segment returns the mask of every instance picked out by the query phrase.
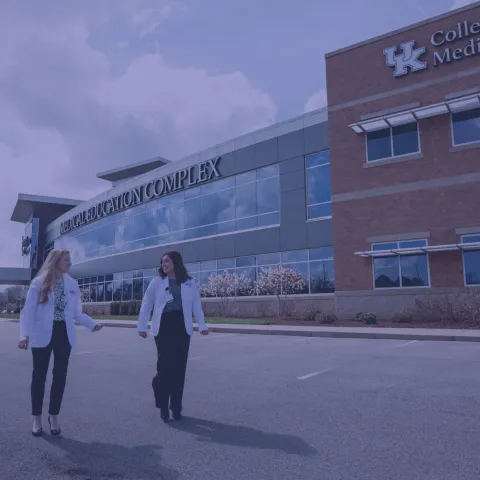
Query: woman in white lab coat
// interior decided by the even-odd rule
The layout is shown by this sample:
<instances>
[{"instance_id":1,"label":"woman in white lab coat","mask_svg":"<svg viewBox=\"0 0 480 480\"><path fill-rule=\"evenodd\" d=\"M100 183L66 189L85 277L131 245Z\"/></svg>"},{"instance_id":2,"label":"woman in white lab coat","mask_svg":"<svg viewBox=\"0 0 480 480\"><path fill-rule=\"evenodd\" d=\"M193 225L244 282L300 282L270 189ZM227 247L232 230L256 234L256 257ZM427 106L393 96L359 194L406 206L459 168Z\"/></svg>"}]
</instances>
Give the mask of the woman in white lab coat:
<instances>
[{"instance_id":1,"label":"woman in white lab coat","mask_svg":"<svg viewBox=\"0 0 480 480\"><path fill-rule=\"evenodd\" d=\"M199 292L194 280L189 276L183 262L182 256L178 252L172 251L164 254L162 258L158 276L151 282L144 295L138 321L138 333L142 338L147 338L147 326L153 307L152 323L151 327L157 349L157 373L152 383L157 408L160 409L161 417L166 423L170 420L169 408L172 412L175 420L181 419L184 384L191 336L193 332L193 315L198 324L200 333L204 335L208 335L208 329L205 323Z\"/></svg>"},{"instance_id":2,"label":"woman in white lab coat","mask_svg":"<svg viewBox=\"0 0 480 480\"><path fill-rule=\"evenodd\" d=\"M20 315L20 335L19 348L25 350L31 347L33 358L33 370L31 386L31 396L33 421L32 434L39 437L42 433L42 413L46 378L52 351L54 356L53 377L50 394L49 416L50 432L57 437L61 432L58 420L64 392L71 349L75 346L76 334L75 321L93 332L100 330L102 326L82 312L81 295L77 281L68 275L71 264L70 253L66 250L52 250L49 254L37 276L31 282L24 307Z\"/></svg>"}]
</instances>

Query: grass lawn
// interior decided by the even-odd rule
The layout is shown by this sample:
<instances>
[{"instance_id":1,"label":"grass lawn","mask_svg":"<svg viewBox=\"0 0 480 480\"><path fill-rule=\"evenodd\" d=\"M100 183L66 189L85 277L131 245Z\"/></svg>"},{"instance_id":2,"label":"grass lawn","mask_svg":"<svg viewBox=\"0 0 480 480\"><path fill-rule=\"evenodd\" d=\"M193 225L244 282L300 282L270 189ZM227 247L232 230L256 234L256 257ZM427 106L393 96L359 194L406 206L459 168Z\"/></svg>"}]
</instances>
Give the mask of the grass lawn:
<instances>
[{"instance_id":1,"label":"grass lawn","mask_svg":"<svg viewBox=\"0 0 480 480\"><path fill-rule=\"evenodd\" d=\"M212 317L210 318L206 318L206 322L210 324L226 324L259 325L266 325L275 323L274 320L250 318L230 318ZM136 316L124 315L126 316L93 316L91 317L97 320L107 320L130 321L136 321L138 317ZM0 318L19 320L19 314L0 314Z\"/></svg>"}]
</instances>

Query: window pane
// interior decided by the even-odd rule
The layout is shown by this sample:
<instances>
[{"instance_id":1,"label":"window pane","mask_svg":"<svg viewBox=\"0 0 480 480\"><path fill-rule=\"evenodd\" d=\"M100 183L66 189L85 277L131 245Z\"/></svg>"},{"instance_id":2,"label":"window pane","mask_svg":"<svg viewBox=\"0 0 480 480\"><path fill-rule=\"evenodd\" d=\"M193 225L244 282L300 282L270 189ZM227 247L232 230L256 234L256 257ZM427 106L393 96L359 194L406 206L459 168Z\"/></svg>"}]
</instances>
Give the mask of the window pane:
<instances>
[{"instance_id":1,"label":"window pane","mask_svg":"<svg viewBox=\"0 0 480 480\"><path fill-rule=\"evenodd\" d=\"M217 217L217 221L222 222L232 220L235 218L235 189L230 189L228 190L224 190L216 194L218 204Z\"/></svg>"},{"instance_id":2,"label":"window pane","mask_svg":"<svg viewBox=\"0 0 480 480\"><path fill-rule=\"evenodd\" d=\"M307 155L306 158L306 167L309 168L316 166L323 165L330 163L330 157L329 150L325 150L311 155Z\"/></svg>"},{"instance_id":3,"label":"window pane","mask_svg":"<svg viewBox=\"0 0 480 480\"><path fill-rule=\"evenodd\" d=\"M480 285L480 251L466 251L463 253L464 259L465 277L465 281L466 285Z\"/></svg>"},{"instance_id":4,"label":"window pane","mask_svg":"<svg viewBox=\"0 0 480 480\"><path fill-rule=\"evenodd\" d=\"M248 256L244 257L238 257L236 260L236 266L239 267L251 266L255 266L256 262L256 257L254 256Z\"/></svg>"},{"instance_id":5,"label":"window pane","mask_svg":"<svg viewBox=\"0 0 480 480\"><path fill-rule=\"evenodd\" d=\"M252 229L257 228L258 224L258 217L254 216L253 217L245 218L238 220L235 221L235 229L238 231Z\"/></svg>"},{"instance_id":6,"label":"window pane","mask_svg":"<svg viewBox=\"0 0 480 480\"><path fill-rule=\"evenodd\" d=\"M400 259L401 272L402 276L402 287L420 287L429 286L428 269L428 257L424 254L419 255L403 256Z\"/></svg>"},{"instance_id":7,"label":"window pane","mask_svg":"<svg viewBox=\"0 0 480 480\"><path fill-rule=\"evenodd\" d=\"M122 283L122 301L127 301L132 300L133 292L133 280L129 279L130 280L124 280Z\"/></svg>"},{"instance_id":8,"label":"window pane","mask_svg":"<svg viewBox=\"0 0 480 480\"><path fill-rule=\"evenodd\" d=\"M280 254L278 253L272 253L274 254L269 254L257 255L257 265L268 265L279 264L280 262Z\"/></svg>"},{"instance_id":9,"label":"window pane","mask_svg":"<svg viewBox=\"0 0 480 480\"><path fill-rule=\"evenodd\" d=\"M330 178L330 164L325 166L319 167L307 170L307 196L308 206L331 201Z\"/></svg>"},{"instance_id":10,"label":"window pane","mask_svg":"<svg viewBox=\"0 0 480 480\"><path fill-rule=\"evenodd\" d=\"M315 249L311 249L310 252L310 260L312 261L317 260L332 259L333 257L333 248L334 247L331 246L327 247L323 247Z\"/></svg>"},{"instance_id":11,"label":"window pane","mask_svg":"<svg viewBox=\"0 0 480 480\"><path fill-rule=\"evenodd\" d=\"M309 276L308 271L308 263L294 263L292 264L287 264L282 266L287 269L285 276L282 279L282 295L293 295L308 294L309 290L308 281Z\"/></svg>"},{"instance_id":12,"label":"window pane","mask_svg":"<svg viewBox=\"0 0 480 480\"><path fill-rule=\"evenodd\" d=\"M217 266L217 264L216 260L212 261L209 261L201 262L200 266L200 270L202 271L209 270L216 270Z\"/></svg>"},{"instance_id":13,"label":"window pane","mask_svg":"<svg viewBox=\"0 0 480 480\"><path fill-rule=\"evenodd\" d=\"M398 247L398 243L396 242L392 242L388 243L374 244L372 246L372 250L375 251L379 251L397 249Z\"/></svg>"},{"instance_id":14,"label":"window pane","mask_svg":"<svg viewBox=\"0 0 480 480\"><path fill-rule=\"evenodd\" d=\"M105 287L103 283L97 285L97 302L104 302L105 300Z\"/></svg>"},{"instance_id":15,"label":"window pane","mask_svg":"<svg viewBox=\"0 0 480 480\"><path fill-rule=\"evenodd\" d=\"M402 248L413 248L424 247L428 246L426 240L413 240L409 241L405 241L399 242L399 247Z\"/></svg>"},{"instance_id":16,"label":"window pane","mask_svg":"<svg viewBox=\"0 0 480 480\"><path fill-rule=\"evenodd\" d=\"M334 266L333 261L310 262L310 291L312 294L323 293L333 293L335 289L334 278Z\"/></svg>"},{"instance_id":17,"label":"window pane","mask_svg":"<svg viewBox=\"0 0 480 480\"><path fill-rule=\"evenodd\" d=\"M121 301L122 299L122 282L115 281L113 285L113 301Z\"/></svg>"},{"instance_id":18,"label":"window pane","mask_svg":"<svg viewBox=\"0 0 480 480\"><path fill-rule=\"evenodd\" d=\"M133 280L133 300L142 300L143 296L143 278L137 278Z\"/></svg>"},{"instance_id":19,"label":"window pane","mask_svg":"<svg viewBox=\"0 0 480 480\"><path fill-rule=\"evenodd\" d=\"M278 164L273 164L275 165L268 166L257 170L257 179L260 180L264 179L278 176L279 173L278 168Z\"/></svg>"},{"instance_id":20,"label":"window pane","mask_svg":"<svg viewBox=\"0 0 480 480\"><path fill-rule=\"evenodd\" d=\"M390 129L385 129L375 132L371 132L367 134L367 161L373 161L381 159L388 158L392 157L391 142L391 136Z\"/></svg>"},{"instance_id":21,"label":"window pane","mask_svg":"<svg viewBox=\"0 0 480 480\"><path fill-rule=\"evenodd\" d=\"M480 108L473 110L452 114L453 129L454 145L458 145L468 143L480 141Z\"/></svg>"},{"instance_id":22,"label":"window pane","mask_svg":"<svg viewBox=\"0 0 480 480\"><path fill-rule=\"evenodd\" d=\"M278 176L270 179L257 182L257 213L262 214L273 212L280 210L280 194L279 181Z\"/></svg>"},{"instance_id":23,"label":"window pane","mask_svg":"<svg viewBox=\"0 0 480 480\"><path fill-rule=\"evenodd\" d=\"M394 155L397 156L419 152L418 125L415 121L415 123L397 126L392 128L393 140L393 145Z\"/></svg>"},{"instance_id":24,"label":"window pane","mask_svg":"<svg viewBox=\"0 0 480 480\"><path fill-rule=\"evenodd\" d=\"M114 278L113 274L109 274L105 276L105 279L108 283L109 282L113 281L113 276Z\"/></svg>"},{"instance_id":25,"label":"window pane","mask_svg":"<svg viewBox=\"0 0 480 480\"><path fill-rule=\"evenodd\" d=\"M143 281L143 293L144 295L149 285L153 279L154 278L144 278Z\"/></svg>"},{"instance_id":26,"label":"window pane","mask_svg":"<svg viewBox=\"0 0 480 480\"><path fill-rule=\"evenodd\" d=\"M332 206L331 202L327 202L329 203L320 204L313 206L309 206L308 209L308 218L311 219L315 219L330 218L332 215Z\"/></svg>"},{"instance_id":27,"label":"window pane","mask_svg":"<svg viewBox=\"0 0 480 480\"><path fill-rule=\"evenodd\" d=\"M475 243L480 242L480 235L468 235L470 236L466 236L462 237L462 243Z\"/></svg>"},{"instance_id":28,"label":"window pane","mask_svg":"<svg viewBox=\"0 0 480 480\"><path fill-rule=\"evenodd\" d=\"M237 186L242 185L253 182L255 182L257 176L256 171L250 171L243 174L238 175L235 177L236 183Z\"/></svg>"},{"instance_id":29,"label":"window pane","mask_svg":"<svg viewBox=\"0 0 480 480\"><path fill-rule=\"evenodd\" d=\"M399 262L398 257L388 257L386 258L376 258L373 260L374 274L374 284L375 288L391 288L400 286L399 269Z\"/></svg>"},{"instance_id":30,"label":"window pane","mask_svg":"<svg viewBox=\"0 0 480 480\"><path fill-rule=\"evenodd\" d=\"M237 296L249 296L254 294L254 283L256 280L256 267L249 267L245 268L237 268L237 274L240 278L237 284Z\"/></svg>"},{"instance_id":31,"label":"window pane","mask_svg":"<svg viewBox=\"0 0 480 480\"><path fill-rule=\"evenodd\" d=\"M236 201L235 208L236 214L236 218L240 218L252 216L257 214L256 186L256 183L252 183L247 185L237 186L235 190Z\"/></svg>"},{"instance_id":32,"label":"window pane","mask_svg":"<svg viewBox=\"0 0 480 480\"><path fill-rule=\"evenodd\" d=\"M296 250L298 251L282 252L282 263L290 263L297 262L308 261L308 250Z\"/></svg>"},{"instance_id":33,"label":"window pane","mask_svg":"<svg viewBox=\"0 0 480 480\"><path fill-rule=\"evenodd\" d=\"M109 282L105 284L105 300L106 302L110 302L113 301L113 282Z\"/></svg>"},{"instance_id":34,"label":"window pane","mask_svg":"<svg viewBox=\"0 0 480 480\"><path fill-rule=\"evenodd\" d=\"M276 212L276 213L261 215L258 218L258 227L264 227L272 225L279 225L280 223L280 212Z\"/></svg>"},{"instance_id":35,"label":"window pane","mask_svg":"<svg viewBox=\"0 0 480 480\"><path fill-rule=\"evenodd\" d=\"M218 270L222 270L226 269L235 268L235 259L222 259L217 261L217 266Z\"/></svg>"},{"instance_id":36,"label":"window pane","mask_svg":"<svg viewBox=\"0 0 480 480\"><path fill-rule=\"evenodd\" d=\"M193 273L198 272L200 267L200 263L187 263L186 266L187 270L191 273Z\"/></svg>"}]
</instances>

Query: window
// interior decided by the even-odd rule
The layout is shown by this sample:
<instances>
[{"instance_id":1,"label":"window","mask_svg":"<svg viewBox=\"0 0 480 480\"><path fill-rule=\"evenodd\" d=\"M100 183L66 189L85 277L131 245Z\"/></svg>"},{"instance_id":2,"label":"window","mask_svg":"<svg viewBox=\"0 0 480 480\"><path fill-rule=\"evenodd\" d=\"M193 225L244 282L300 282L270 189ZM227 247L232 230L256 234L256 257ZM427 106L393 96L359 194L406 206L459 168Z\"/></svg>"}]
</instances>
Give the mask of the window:
<instances>
[{"instance_id":1,"label":"window","mask_svg":"<svg viewBox=\"0 0 480 480\"><path fill-rule=\"evenodd\" d=\"M330 159L329 150L325 150L311 155L306 156L305 160L307 183L307 219L310 220L314 219L318 220L331 218L332 214L331 192L330 183Z\"/></svg>"},{"instance_id":2,"label":"window","mask_svg":"<svg viewBox=\"0 0 480 480\"><path fill-rule=\"evenodd\" d=\"M465 285L470 286L480 285L480 244L478 250L464 250L463 253L464 274L465 280ZM480 243L480 235L470 235L468 236L464 236L461 241L466 244L471 243Z\"/></svg>"},{"instance_id":3,"label":"window","mask_svg":"<svg viewBox=\"0 0 480 480\"><path fill-rule=\"evenodd\" d=\"M71 251L73 263L79 263L91 259L144 248L246 230L273 226L280 224L280 203L279 166L275 164L270 166L244 173L170 195L165 196L153 201L110 216L62 236L55 240L55 248L65 248Z\"/></svg>"},{"instance_id":4,"label":"window","mask_svg":"<svg viewBox=\"0 0 480 480\"><path fill-rule=\"evenodd\" d=\"M430 287L429 275L428 258L427 253L393 254L389 256L373 258L374 289L394 288L423 287ZM426 240L413 240L407 241L372 244L372 250L377 251L420 248L428 246Z\"/></svg>"},{"instance_id":5,"label":"window","mask_svg":"<svg viewBox=\"0 0 480 480\"><path fill-rule=\"evenodd\" d=\"M303 278L304 286L302 290L295 288L293 292L288 291L288 285L282 286L283 294L320 294L331 293L335 291L333 256L333 247L323 247L309 250L300 250L221 259L214 261L208 261L186 264L188 272L191 276L200 286L206 284L212 275L221 275L227 272L231 274L244 277L237 287L237 296L255 296L269 293L255 291L256 280L271 267L281 266L295 272ZM85 302L141 300L156 270L156 268L139 271L119 272L98 277L82 278L78 280L81 290L87 290L83 297ZM104 283L98 283L101 279L105 279Z\"/></svg>"},{"instance_id":6,"label":"window","mask_svg":"<svg viewBox=\"0 0 480 480\"><path fill-rule=\"evenodd\" d=\"M480 142L480 108L476 109L452 114L453 145L462 145L476 142Z\"/></svg>"},{"instance_id":7,"label":"window","mask_svg":"<svg viewBox=\"0 0 480 480\"><path fill-rule=\"evenodd\" d=\"M415 122L407 124L368 133L366 136L367 148L367 162L371 162L420 152L418 124Z\"/></svg>"}]
</instances>

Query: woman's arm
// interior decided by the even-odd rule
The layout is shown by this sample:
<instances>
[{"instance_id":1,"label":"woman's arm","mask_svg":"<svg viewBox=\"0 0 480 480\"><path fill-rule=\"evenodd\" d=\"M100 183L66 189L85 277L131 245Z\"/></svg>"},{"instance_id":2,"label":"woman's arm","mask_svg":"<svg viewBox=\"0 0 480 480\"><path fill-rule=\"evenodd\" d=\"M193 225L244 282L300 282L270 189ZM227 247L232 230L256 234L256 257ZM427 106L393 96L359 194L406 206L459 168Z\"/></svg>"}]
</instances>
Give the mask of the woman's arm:
<instances>
[{"instance_id":1,"label":"woman's arm","mask_svg":"<svg viewBox=\"0 0 480 480\"><path fill-rule=\"evenodd\" d=\"M155 300L155 296L157 284L157 277L150 282L150 283L143 297L141 306L138 318L137 329L138 333L146 333L148 326L148 321L150 317Z\"/></svg>"},{"instance_id":2,"label":"woman's arm","mask_svg":"<svg viewBox=\"0 0 480 480\"><path fill-rule=\"evenodd\" d=\"M200 296L197 286L194 280L191 280L193 284L192 288L193 290L193 314L197 323L199 328L199 332L208 331L208 328L206 324Z\"/></svg>"},{"instance_id":3,"label":"woman's arm","mask_svg":"<svg viewBox=\"0 0 480 480\"><path fill-rule=\"evenodd\" d=\"M28 290L26 298L25 304L20 313L20 334L21 338L28 338L30 335L32 322L35 316L40 294L39 283L35 280L33 280Z\"/></svg>"},{"instance_id":4,"label":"woman's arm","mask_svg":"<svg viewBox=\"0 0 480 480\"><path fill-rule=\"evenodd\" d=\"M90 317L83 312L81 300L81 292L79 287L77 283L76 287L77 293L77 300L74 317L74 320L81 325L87 328L88 330L93 331L98 324Z\"/></svg>"}]
</instances>

